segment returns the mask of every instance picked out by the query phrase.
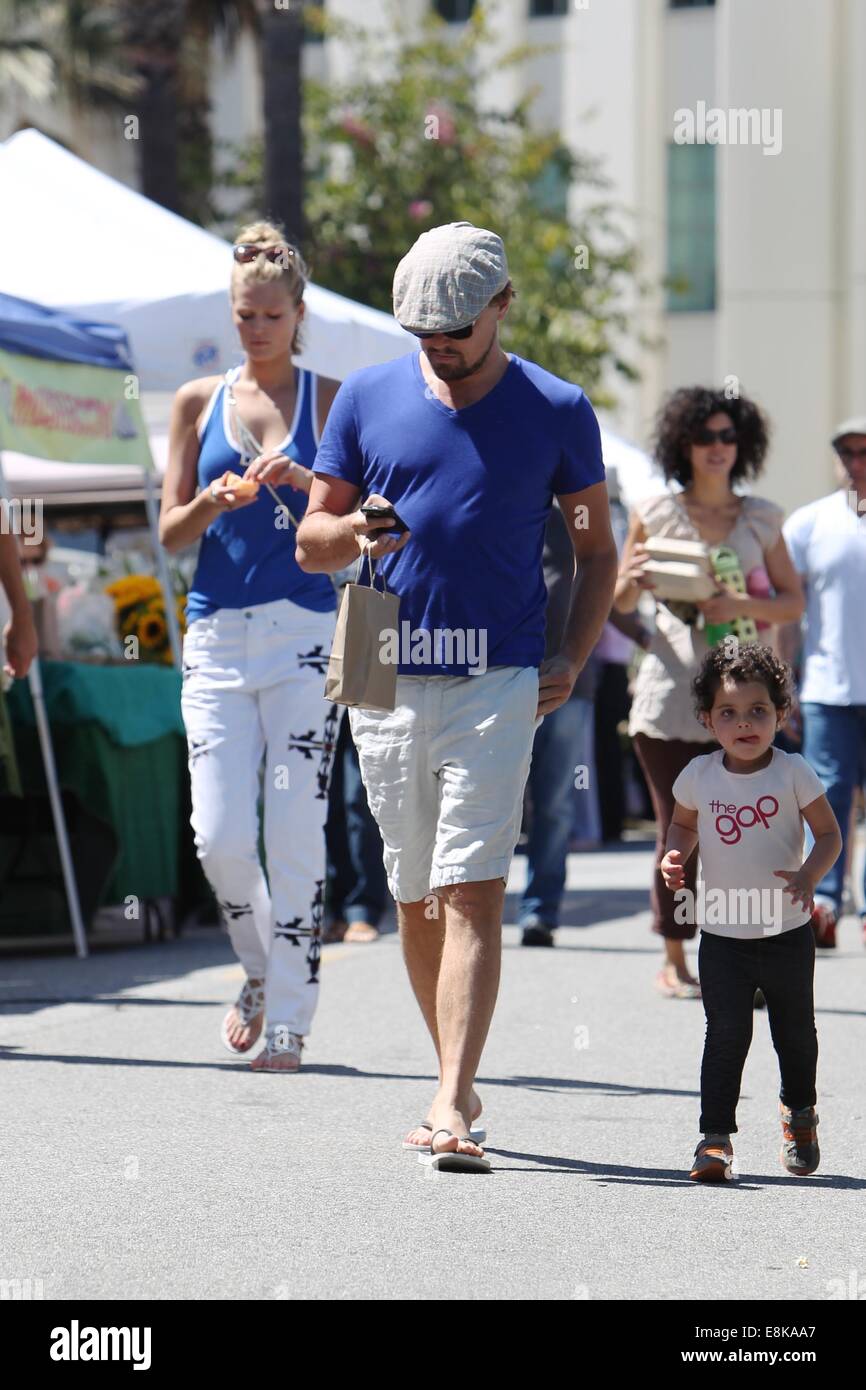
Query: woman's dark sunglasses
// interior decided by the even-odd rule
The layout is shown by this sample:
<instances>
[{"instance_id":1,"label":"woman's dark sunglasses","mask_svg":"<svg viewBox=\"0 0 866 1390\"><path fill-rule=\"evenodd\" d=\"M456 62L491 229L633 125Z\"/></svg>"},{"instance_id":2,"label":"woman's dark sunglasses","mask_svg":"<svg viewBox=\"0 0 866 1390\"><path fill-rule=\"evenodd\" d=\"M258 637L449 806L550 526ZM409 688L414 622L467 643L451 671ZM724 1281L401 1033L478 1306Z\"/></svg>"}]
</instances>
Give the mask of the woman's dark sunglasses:
<instances>
[{"instance_id":1,"label":"woman's dark sunglasses","mask_svg":"<svg viewBox=\"0 0 866 1390\"><path fill-rule=\"evenodd\" d=\"M286 266L295 254L294 249L285 245L265 246L258 244L239 243L234 245L233 252L235 261L243 264L251 262L260 254L264 255L268 261Z\"/></svg>"},{"instance_id":2,"label":"woman's dark sunglasses","mask_svg":"<svg viewBox=\"0 0 866 1390\"><path fill-rule=\"evenodd\" d=\"M464 340L470 337L478 320L464 327L456 330L447 331L421 332L413 332L413 335L420 340L424 340L436 336L443 336L450 339L457 340Z\"/></svg>"},{"instance_id":3,"label":"woman's dark sunglasses","mask_svg":"<svg viewBox=\"0 0 866 1390\"><path fill-rule=\"evenodd\" d=\"M718 430L713 430L705 427L695 432L692 437L692 444L701 447L708 447L717 441L726 445L737 444L737 430L733 427L728 427Z\"/></svg>"}]
</instances>

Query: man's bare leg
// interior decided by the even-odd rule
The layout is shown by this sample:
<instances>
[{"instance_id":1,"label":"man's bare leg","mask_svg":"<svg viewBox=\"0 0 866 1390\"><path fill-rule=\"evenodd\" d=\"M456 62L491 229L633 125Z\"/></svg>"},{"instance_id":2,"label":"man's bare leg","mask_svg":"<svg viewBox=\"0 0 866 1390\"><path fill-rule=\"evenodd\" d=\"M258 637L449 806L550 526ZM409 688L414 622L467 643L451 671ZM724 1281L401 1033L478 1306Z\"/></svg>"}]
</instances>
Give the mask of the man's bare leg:
<instances>
[{"instance_id":1,"label":"man's bare leg","mask_svg":"<svg viewBox=\"0 0 866 1390\"><path fill-rule=\"evenodd\" d=\"M468 1134L473 1114L473 1084L490 1027L498 991L501 967L501 933L505 887L502 878L480 882L451 885L436 890L445 907L445 936L439 971L436 998L436 1024L439 1038L440 1086L429 1113L434 1132L442 1127L460 1136ZM468 1139L437 1140L436 1152L456 1151L482 1153L480 1146Z\"/></svg>"},{"instance_id":2,"label":"man's bare leg","mask_svg":"<svg viewBox=\"0 0 866 1390\"><path fill-rule=\"evenodd\" d=\"M412 903L397 903L399 929L404 958L412 987L433 1042L437 1057L440 1090L442 1085L442 1067L437 1015L437 996L446 929L445 906L437 896L431 904L429 897ZM425 1147L430 1141L430 1131L414 1127L405 1137L405 1142ZM480 1099L473 1089L471 1097L471 1117L473 1122L480 1116L482 1108Z\"/></svg>"}]
</instances>

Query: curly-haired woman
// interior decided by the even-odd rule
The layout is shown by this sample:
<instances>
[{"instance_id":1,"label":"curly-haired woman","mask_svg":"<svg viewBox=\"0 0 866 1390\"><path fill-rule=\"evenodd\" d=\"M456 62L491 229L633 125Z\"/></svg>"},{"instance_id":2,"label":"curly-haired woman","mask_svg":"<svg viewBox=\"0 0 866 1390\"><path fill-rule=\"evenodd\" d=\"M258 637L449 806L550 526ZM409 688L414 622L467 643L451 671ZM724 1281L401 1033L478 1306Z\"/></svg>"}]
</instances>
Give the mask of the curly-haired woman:
<instances>
[{"instance_id":1,"label":"curly-haired woman","mask_svg":"<svg viewBox=\"0 0 866 1390\"><path fill-rule=\"evenodd\" d=\"M320 435L338 384L295 366L307 273L299 253L270 222L246 226L235 243L230 292L233 320L245 355L243 364L223 377L192 380L178 390L172 416L169 465L163 487L160 540L172 552L202 539L187 608L188 630L184 639L182 709L188 740L196 849L246 977L238 998L223 1020L222 1041L233 1054L249 1052L266 1024L264 1049L251 1064L257 1070L297 1072L318 997L328 779L338 713L321 695L334 626L335 594L327 576L304 574L295 560L295 527L305 512ZM258 853L260 793L267 879Z\"/></svg>"},{"instance_id":2,"label":"curly-haired woman","mask_svg":"<svg viewBox=\"0 0 866 1390\"><path fill-rule=\"evenodd\" d=\"M658 829L656 867L651 895L653 930L665 939L665 959L655 984L666 997L699 998L701 987L686 965L684 942L695 937L695 921L680 921L674 893L667 888L659 868L674 807L673 782L690 760L713 744L713 734L696 720L689 687L708 648L697 610L714 625L749 616L764 628L762 639L772 640L774 625L797 620L805 607L802 588L781 533L783 510L772 502L736 491L735 486L759 477L769 444L768 424L758 407L743 395L729 399L723 391L694 386L673 391L657 416L654 451L668 481L681 486L644 499L632 513L613 603L618 612L633 612L643 590L654 587L644 568L648 557L643 543L651 536L731 546L739 558L749 592L740 595L721 590L690 613L657 600L656 631L638 672L628 728L651 793ZM692 857L683 886L696 892L696 864Z\"/></svg>"}]
</instances>

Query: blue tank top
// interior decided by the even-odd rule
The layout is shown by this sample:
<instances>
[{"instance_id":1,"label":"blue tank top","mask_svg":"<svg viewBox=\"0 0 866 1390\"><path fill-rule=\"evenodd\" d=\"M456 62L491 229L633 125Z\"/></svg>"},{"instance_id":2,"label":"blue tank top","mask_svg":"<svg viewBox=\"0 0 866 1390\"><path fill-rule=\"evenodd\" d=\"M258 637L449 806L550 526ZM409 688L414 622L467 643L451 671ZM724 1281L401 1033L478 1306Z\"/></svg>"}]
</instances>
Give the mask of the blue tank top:
<instances>
[{"instance_id":1,"label":"blue tank top","mask_svg":"<svg viewBox=\"0 0 866 1390\"><path fill-rule=\"evenodd\" d=\"M295 559L295 527L279 514L272 495L263 487L255 502L239 509L218 514L202 536L196 568L187 602L186 616L188 624L221 608L240 609L284 598L315 612L333 611L336 605L333 584L327 575L303 573ZM220 383L214 390L199 430L198 484L203 490L228 470L243 473L241 450L232 433L225 383ZM298 375L296 408L290 431L279 450L307 468L312 468L318 445L314 374L300 368ZM298 522L306 510L307 494L285 485L275 490ZM234 381L241 370L237 367L230 380Z\"/></svg>"}]
</instances>

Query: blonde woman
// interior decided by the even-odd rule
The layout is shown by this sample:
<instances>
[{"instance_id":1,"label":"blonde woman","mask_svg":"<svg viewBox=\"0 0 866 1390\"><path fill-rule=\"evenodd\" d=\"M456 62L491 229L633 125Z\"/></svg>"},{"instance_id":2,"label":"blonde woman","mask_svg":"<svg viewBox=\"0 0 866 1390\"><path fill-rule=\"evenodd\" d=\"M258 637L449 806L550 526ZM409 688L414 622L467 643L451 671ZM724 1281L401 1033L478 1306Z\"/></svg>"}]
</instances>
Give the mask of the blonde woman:
<instances>
[{"instance_id":1,"label":"blonde woman","mask_svg":"<svg viewBox=\"0 0 866 1390\"><path fill-rule=\"evenodd\" d=\"M229 1051L245 1054L256 1044L266 1020L264 1050L251 1062L255 1070L297 1071L317 1001L328 781L336 728L336 708L323 700L324 675L333 631L335 594L328 576L304 574L295 561L295 525L305 512L316 448L338 384L294 366L303 316L306 269L299 252L268 222L246 226L236 239L230 289L232 316L245 356L241 366L222 376L189 381L175 398L160 523L160 540L170 552L202 541L187 607L188 630L184 639L182 709L188 737L193 826L198 854L247 979L223 1022L222 1038ZM266 875L258 852L260 799Z\"/></svg>"}]
</instances>

